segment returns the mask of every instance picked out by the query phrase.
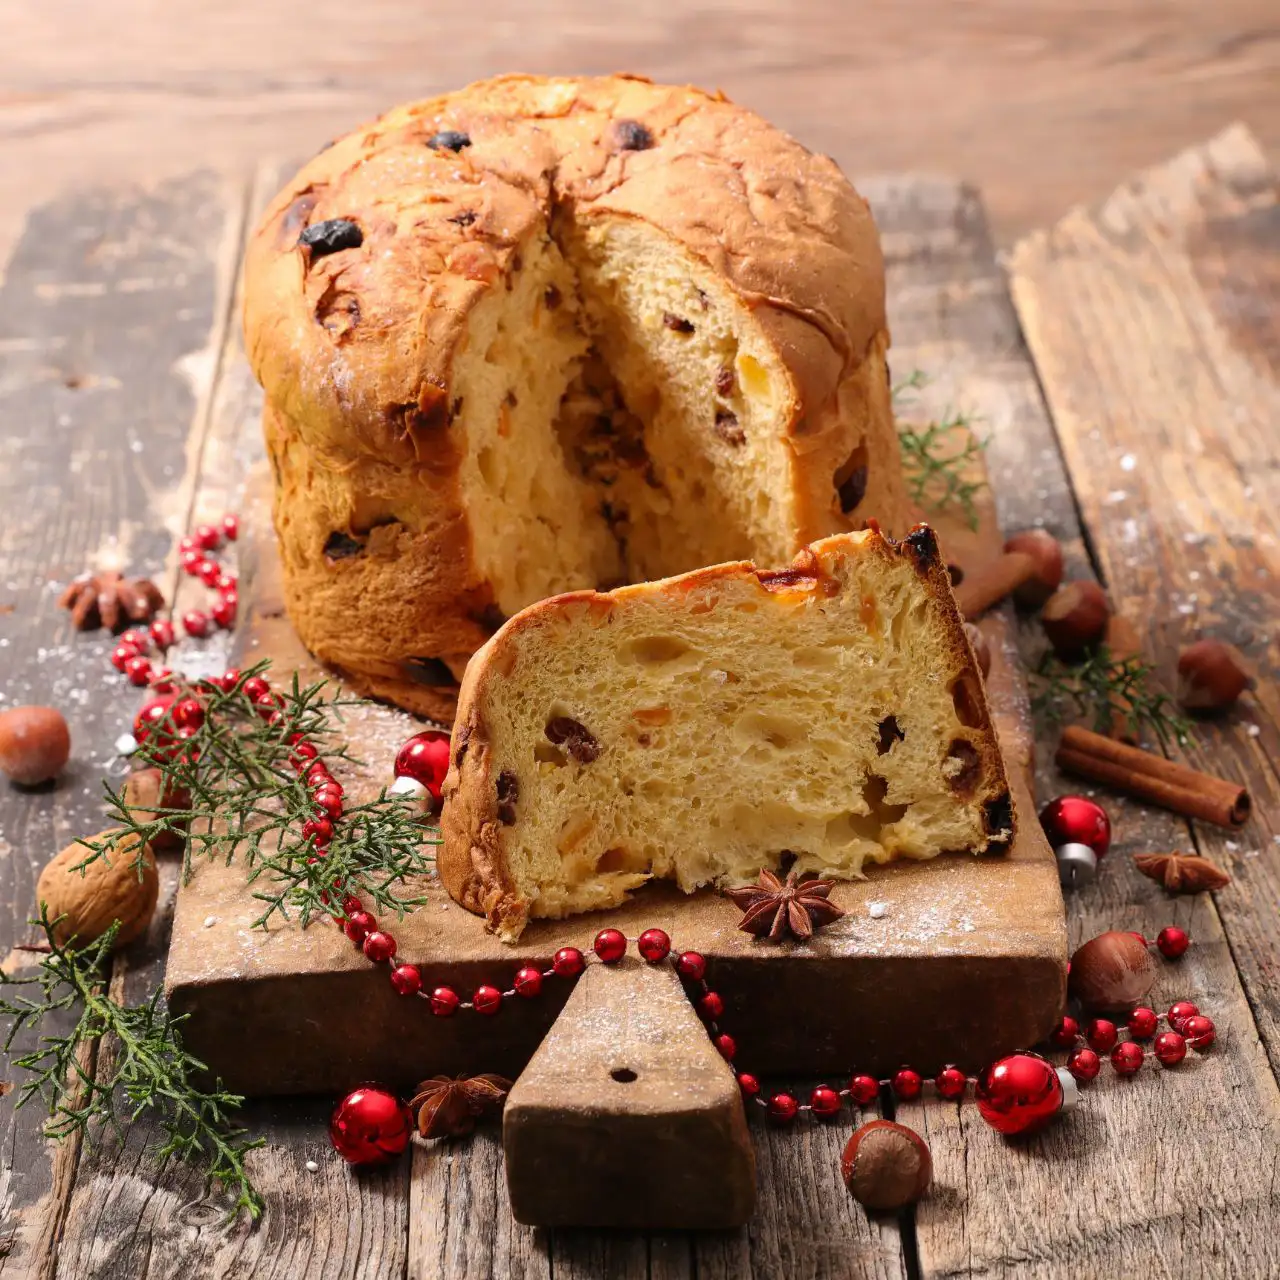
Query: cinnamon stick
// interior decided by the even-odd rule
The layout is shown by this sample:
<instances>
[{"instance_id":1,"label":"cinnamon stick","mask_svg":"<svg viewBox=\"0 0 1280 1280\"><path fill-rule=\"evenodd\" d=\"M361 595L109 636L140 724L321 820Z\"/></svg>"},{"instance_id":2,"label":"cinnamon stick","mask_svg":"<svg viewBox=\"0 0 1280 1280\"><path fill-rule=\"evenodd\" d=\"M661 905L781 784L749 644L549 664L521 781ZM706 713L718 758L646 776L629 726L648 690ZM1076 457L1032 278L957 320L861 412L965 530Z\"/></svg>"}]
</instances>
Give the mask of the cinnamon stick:
<instances>
[{"instance_id":1,"label":"cinnamon stick","mask_svg":"<svg viewBox=\"0 0 1280 1280\"><path fill-rule=\"evenodd\" d=\"M1245 787L1174 762L1159 755L1073 725L1064 731L1055 760L1062 770L1112 787L1122 793L1172 810L1185 817L1196 818L1230 828L1242 826L1249 816L1252 802Z\"/></svg>"},{"instance_id":2,"label":"cinnamon stick","mask_svg":"<svg viewBox=\"0 0 1280 1280\"><path fill-rule=\"evenodd\" d=\"M1121 661L1140 656L1142 652L1142 643L1136 627L1125 617L1114 612L1109 618L1103 642L1112 661ZM1129 714L1132 709L1128 700L1116 692L1109 700L1111 710L1108 731L1110 736L1122 742L1134 745L1138 739L1129 719Z\"/></svg>"},{"instance_id":3,"label":"cinnamon stick","mask_svg":"<svg viewBox=\"0 0 1280 1280\"><path fill-rule=\"evenodd\" d=\"M1023 552L1014 551L1005 553L968 573L954 593L962 618L972 621L1030 579L1036 571L1036 562L1033 557Z\"/></svg>"}]
</instances>

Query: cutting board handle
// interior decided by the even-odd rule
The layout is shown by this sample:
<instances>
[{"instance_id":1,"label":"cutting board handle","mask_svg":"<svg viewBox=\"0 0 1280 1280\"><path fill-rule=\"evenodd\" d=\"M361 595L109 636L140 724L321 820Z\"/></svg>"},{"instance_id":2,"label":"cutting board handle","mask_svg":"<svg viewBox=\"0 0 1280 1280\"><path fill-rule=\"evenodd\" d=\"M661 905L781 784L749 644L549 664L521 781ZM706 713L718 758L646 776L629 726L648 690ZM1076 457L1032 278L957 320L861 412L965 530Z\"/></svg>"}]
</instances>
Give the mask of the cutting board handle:
<instances>
[{"instance_id":1,"label":"cutting board handle","mask_svg":"<svg viewBox=\"0 0 1280 1280\"><path fill-rule=\"evenodd\" d=\"M503 1135L510 1202L515 1219L528 1224L656 1228L724 1228L742 1225L751 1215L755 1197L754 1155L737 1080L709 1039L671 965L651 966L629 956L617 965L590 964L584 971L562 1012L511 1091L504 1112Z\"/></svg>"}]
</instances>

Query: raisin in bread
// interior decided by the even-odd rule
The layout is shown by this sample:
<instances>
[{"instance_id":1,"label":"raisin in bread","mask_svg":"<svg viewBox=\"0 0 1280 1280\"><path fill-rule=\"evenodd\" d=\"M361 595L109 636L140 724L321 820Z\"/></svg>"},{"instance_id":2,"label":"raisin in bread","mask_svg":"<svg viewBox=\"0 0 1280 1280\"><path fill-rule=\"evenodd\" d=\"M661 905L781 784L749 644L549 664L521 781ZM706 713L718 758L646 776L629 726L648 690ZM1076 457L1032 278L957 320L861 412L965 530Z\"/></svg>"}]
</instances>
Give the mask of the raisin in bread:
<instances>
[{"instance_id":1,"label":"raisin in bread","mask_svg":"<svg viewBox=\"0 0 1280 1280\"><path fill-rule=\"evenodd\" d=\"M510 940L531 917L555 917L615 905L652 876L674 879L686 892L707 884L739 885L791 853L799 870L857 878L865 862L1003 847L1013 828L1009 791L982 684L932 532L923 525L898 544L873 529L819 540L787 569L769 573L739 562L607 593L575 592L536 604L509 621L473 658L463 682L446 784L439 872L450 894Z\"/></svg>"},{"instance_id":2,"label":"raisin in bread","mask_svg":"<svg viewBox=\"0 0 1280 1280\"><path fill-rule=\"evenodd\" d=\"M262 385L288 612L305 644L365 691L435 717L450 717L465 662L507 616L556 592L660 577L735 558L782 564L813 538L863 526L868 514L903 532L908 518L887 382L884 268L872 214L835 165L721 96L624 77L564 80L512 75L398 109L333 144L304 167L270 205L248 248L244 285L246 352Z\"/></svg>"}]
</instances>

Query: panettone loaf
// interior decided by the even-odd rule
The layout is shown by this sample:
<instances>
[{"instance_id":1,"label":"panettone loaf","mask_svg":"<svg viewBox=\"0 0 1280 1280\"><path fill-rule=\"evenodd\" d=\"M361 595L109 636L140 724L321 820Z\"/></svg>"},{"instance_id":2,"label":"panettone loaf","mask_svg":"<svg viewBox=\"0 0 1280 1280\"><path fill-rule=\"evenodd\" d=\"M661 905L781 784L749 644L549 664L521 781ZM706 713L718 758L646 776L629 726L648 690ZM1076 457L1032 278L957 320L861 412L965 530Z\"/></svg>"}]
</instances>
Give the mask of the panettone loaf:
<instances>
[{"instance_id":1,"label":"panettone loaf","mask_svg":"<svg viewBox=\"0 0 1280 1280\"><path fill-rule=\"evenodd\" d=\"M573 592L532 606L508 622L473 659L464 678L444 794L439 872L449 892L509 940L532 917L555 917L616 904L651 876L673 878L686 892L705 884L738 885L793 854L798 870L856 878L865 862L1004 846L1013 827L1009 792L980 677L931 531L922 526L897 544L875 530L834 536L803 550L790 569L767 573L741 561L611 593Z\"/></svg>"},{"instance_id":2,"label":"panettone loaf","mask_svg":"<svg viewBox=\"0 0 1280 1280\"><path fill-rule=\"evenodd\" d=\"M266 392L265 429L276 482L275 512L289 613L304 643L367 691L436 717L450 716L467 659L507 616L553 593L665 575L735 558L781 564L816 536L861 527L869 515L900 531L906 507L887 383L883 262L869 209L833 164L720 96L626 77L562 79L510 76L397 110L335 143L306 165L271 204L248 248L244 288L247 355Z\"/></svg>"}]
</instances>

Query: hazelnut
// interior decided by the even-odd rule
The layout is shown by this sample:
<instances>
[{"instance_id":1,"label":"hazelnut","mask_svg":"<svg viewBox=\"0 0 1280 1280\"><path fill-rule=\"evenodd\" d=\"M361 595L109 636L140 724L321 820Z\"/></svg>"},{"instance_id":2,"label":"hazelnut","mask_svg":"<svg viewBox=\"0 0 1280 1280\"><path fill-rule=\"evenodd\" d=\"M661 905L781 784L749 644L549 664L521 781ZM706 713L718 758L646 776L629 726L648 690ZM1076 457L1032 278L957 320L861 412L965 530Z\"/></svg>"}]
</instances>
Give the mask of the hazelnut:
<instances>
[{"instance_id":1,"label":"hazelnut","mask_svg":"<svg viewBox=\"0 0 1280 1280\"><path fill-rule=\"evenodd\" d=\"M1043 629L1058 656L1066 660L1077 659L1102 639L1111 612L1104 590L1092 580L1080 580L1069 583L1053 594L1045 604L1039 616Z\"/></svg>"},{"instance_id":2,"label":"hazelnut","mask_svg":"<svg viewBox=\"0 0 1280 1280\"><path fill-rule=\"evenodd\" d=\"M70 756L70 735L64 716L54 708L42 706L19 706L0 713L0 768L13 782L28 786L35 785L55 778L65 766Z\"/></svg>"},{"instance_id":3,"label":"hazelnut","mask_svg":"<svg viewBox=\"0 0 1280 1280\"><path fill-rule=\"evenodd\" d=\"M161 816L156 810L189 809L191 801L190 792L167 784L159 768L151 767L135 771L126 778L123 788L123 801L137 823L149 823ZM184 839L176 830L159 832L150 842L153 852L178 852L183 847Z\"/></svg>"},{"instance_id":4,"label":"hazelnut","mask_svg":"<svg viewBox=\"0 0 1280 1280\"><path fill-rule=\"evenodd\" d=\"M982 631L975 624L965 621L964 626L965 633L969 641L982 676L985 680L990 673L991 659L990 648L986 638Z\"/></svg>"},{"instance_id":5,"label":"hazelnut","mask_svg":"<svg viewBox=\"0 0 1280 1280\"><path fill-rule=\"evenodd\" d=\"M1237 648L1223 641L1206 638L1181 649L1178 660L1178 700L1185 709L1200 711L1223 710L1233 705L1244 691L1253 687L1255 681L1251 666Z\"/></svg>"},{"instance_id":6,"label":"hazelnut","mask_svg":"<svg viewBox=\"0 0 1280 1280\"><path fill-rule=\"evenodd\" d=\"M1040 607L1059 589L1063 574L1063 554L1058 540L1045 529L1030 529L1014 535L1005 542L1005 552L1021 552L1032 557L1035 564L1034 575L1014 590L1013 597L1018 605L1031 609Z\"/></svg>"},{"instance_id":7,"label":"hazelnut","mask_svg":"<svg viewBox=\"0 0 1280 1280\"><path fill-rule=\"evenodd\" d=\"M1134 933L1110 930L1083 944L1072 956L1069 969L1068 990L1089 1011L1103 1013L1126 1012L1147 995L1154 982L1156 970L1154 961L1145 943Z\"/></svg>"},{"instance_id":8,"label":"hazelnut","mask_svg":"<svg viewBox=\"0 0 1280 1280\"><path fill-rule=\"evenodd\" d=\"M53 932L60 945L75 937L82 946L102 936L116 919L121 923L114 945L119 948L143 934L152 916L158 899L158 875L150 847L144 847L139 869L137 836L124 835L112 854L94 857L82 870L75 869L93 854L83 844L73 843L56 855L41 872L36 889L37 902L45 904L50 921L57 921ZM90 838L100 842L114 833L108 830Z\"/></svg>"},{"instance_id":9,"label":"hazelnut","mask_svg":"<svg viewBox=\"0 0 1280 1280\"><path fill-rule=\"evenodd\" d=\"M842 1175L851 1196L866 1208L873 1210L896 1210L916 1202L927 1191L932 1175L931 1153L925 1141L910 1128L888 1120L875 1120L863 1125L854 1132L846 1145L841 1162Z\"/></svg>"}]
</instances>

